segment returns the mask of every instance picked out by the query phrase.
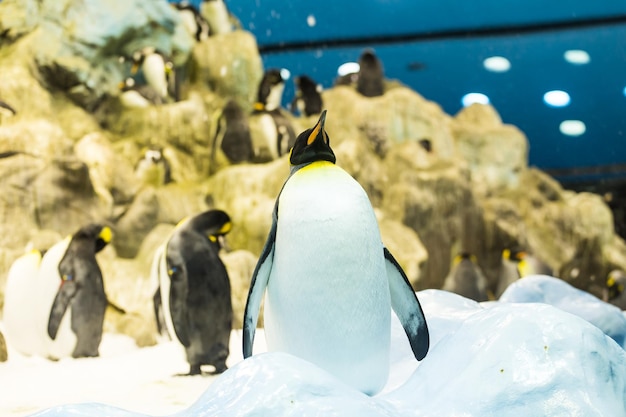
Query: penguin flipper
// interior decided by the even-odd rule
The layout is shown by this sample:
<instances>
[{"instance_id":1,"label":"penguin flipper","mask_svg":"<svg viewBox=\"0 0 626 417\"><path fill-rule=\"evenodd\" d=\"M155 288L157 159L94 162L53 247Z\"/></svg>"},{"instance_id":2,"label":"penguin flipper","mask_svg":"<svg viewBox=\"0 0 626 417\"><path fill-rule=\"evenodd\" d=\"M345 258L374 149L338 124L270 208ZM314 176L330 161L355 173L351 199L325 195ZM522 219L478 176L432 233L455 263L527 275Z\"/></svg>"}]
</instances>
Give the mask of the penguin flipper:
<instances>
[{"instance_id":1,"label":"penguin flipper","mask_svg":"<svg viewBox=\"0 0 626 417\"><path fill-rule=\"evenodd\" d=\"M190 343L188 323L188 313L186 301L188 292L186 284L187 280L185 275L184 277L181 268L173 268L169 265L169 269L174 272L170 273L171 283L169 297L169 302L172 322L176 336L180 342L185 347L189 347L191 343Z\"/></svg>"},{"instance_id":2,"label":"penguin flipper","mask_svg":"<svg viewBox=\"0 0 626 417\"><path fill-rule=\"evenodd\" d=\"M252 356L252 351L256 327L257 325L261 302L267 285L272 267L273 261L276 232L276 219L274 219L272 226L258 262L254 270L247 299L243 324L243 353L244 359Z\"/></svg>"},{"instance_id":3,"label":"penguin flipper","mask_svg":"<svg viewBox=\"0 0 626 417\"><path fill-rule=\"evenodd\" d=\"M64 282L60 287L56 295L52 305L49 317L47 330L49 337L53 340L55 339L62 319L70 303L77 291L77 285L73 282Z\"/></svg>"},{"instance_id":4,"label":"penguin flipper","mask_svg":"<svg viewBox=\"0 0 626 417\"><path fill-rule=\"evenodd\" d=\"M394 311L400 320L406 333L415 356L417 360L422 360L427 354L429 347L429 333L425 317L422 308L408 279L402 269L388 249L384 248L385 265L388 279L391 298L391 304Z\"/></svg>"}]
</instances>

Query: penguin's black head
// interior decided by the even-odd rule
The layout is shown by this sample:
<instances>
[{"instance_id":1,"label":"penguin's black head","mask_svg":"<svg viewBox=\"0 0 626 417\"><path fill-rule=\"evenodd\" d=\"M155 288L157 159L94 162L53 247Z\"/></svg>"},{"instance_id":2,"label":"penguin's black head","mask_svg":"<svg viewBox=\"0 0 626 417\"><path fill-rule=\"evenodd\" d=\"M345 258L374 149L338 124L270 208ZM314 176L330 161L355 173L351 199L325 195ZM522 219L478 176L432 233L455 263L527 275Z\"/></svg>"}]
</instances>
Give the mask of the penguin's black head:
<instances>
[{"instance_id":1,"label":"penguin's black head","mask_svg":"<svg viewBox=\"0 0 626 417\"><path fill-rule=\"evenodd\" d=\"M294 166L319 161L327 161L333 163L337 161L334 153L329 144L329 138L324 128L326 113L325 109L321 114L320 118L314 127L303 132L298 136L291 151L290 160L291 165Z\"/></svg>"},{"instance_id":2,"label":"penguin's black head","mask_svg":"<svg viewBox=\"0 0 626 417\"><path fill-rule=\"evenodd\" d=\"M112 234L111 230L108 226L104 226L99 224L90 224L81 228L72 236L72 240L84 240L93 241L95 244L95 251L96 253L100 251L110 242L112 238Z\"/></svg>"},{"instance_id":3,"label":"penguin's black head","mask_svg":"<svg viewBox=\"0 0 626 417\"><path fill-rule=\"evenodd\" d=\"M381 67L381 63L375 53L373 49L368 48L363 51L359 59L359 65L362 69L363 67L367 68L377 68L377 69Z\"/></svg>"},{"instance_id":4,"label":"penguin's black head","mask_svg":"<svg viewBox=\"0 0 626 417\"><path fill-rule=\"evenodd\" d=\"M309 77L305 75L302 75L295 78L294 80L299 90L304 93L314 93L318 91L318 87L314 80Z\"/></svg>"},{"instance_id":5,"label":"penguin's black head","mask_svg":"<svg viewBox=\"0 0 626 417\"><path fill-rule=\"evenodd\" d=\"M210 241L218 244L218 248L225 245L224 236L229 233L232 228L231 220L228 214L221 210L208 210L194 217L191 221L194 229L204 234Z\"/></svg>"},{"instance_id":6,"label":"penguin's black head","mask_svg":"<svg viewBox=\"0 0 626 417\"><path fill-rule=\"evenodd\" d=\"M257 103L255 103L255 109L262 110L260 107L268 104L267 101L272 89L281 84L284 84L284 80L279 69L273 68L267 70L264 74L262 79L259 85L257 97Z\"/></svg>"}]
</instances>

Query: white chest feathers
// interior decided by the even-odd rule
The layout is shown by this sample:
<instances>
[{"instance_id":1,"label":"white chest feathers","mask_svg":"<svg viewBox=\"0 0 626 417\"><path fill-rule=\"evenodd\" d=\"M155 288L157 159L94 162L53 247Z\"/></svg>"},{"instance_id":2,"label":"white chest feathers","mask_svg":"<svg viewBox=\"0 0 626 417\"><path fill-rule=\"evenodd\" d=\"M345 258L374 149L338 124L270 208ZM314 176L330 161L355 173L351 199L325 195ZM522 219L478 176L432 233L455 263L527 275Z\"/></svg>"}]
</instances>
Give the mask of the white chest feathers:
<instances>
[{"instance_id":1,"label":"white chest feathers","mask_svg":"<svg viewBox=\"0 0 626 417\"><path fill-rule=\"evenodd\" d=\"M329 163L317 162L296 172L286 183L279 200L274 260L268 284L265 315L265 322L268 348L295 354L312 362L336 375L345 382L369 393L375 393L385 384L388 372L390 333L390 295L380 234L374 213L366 193L354 179L339 167Z\"/></svg>"}]
</instances>

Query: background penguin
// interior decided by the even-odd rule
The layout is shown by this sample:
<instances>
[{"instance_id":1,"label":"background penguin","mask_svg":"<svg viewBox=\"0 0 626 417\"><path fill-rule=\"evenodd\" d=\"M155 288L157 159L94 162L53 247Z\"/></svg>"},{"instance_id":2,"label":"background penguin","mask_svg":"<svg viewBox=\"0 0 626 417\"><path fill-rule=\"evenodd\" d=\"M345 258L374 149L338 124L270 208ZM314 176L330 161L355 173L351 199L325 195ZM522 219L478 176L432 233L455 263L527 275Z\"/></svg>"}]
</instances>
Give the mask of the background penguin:
<instances>
[{"instance_id":1,"label":"background penguin","mask_svg":"<svg viewBox=\"0 0 626 417\"><path fill-rule=\"evenodd\" d=\"M478 264L475 256L465 252L462 252L454 258L452 268L445 280L442 289L448 291L458 294L470 299L480 302L488 300L487 287L487 281Z\"/></svg>"},{"instance_id":2,"label":"background penguin","mask_svg":"<svg viewBox=\"0 0 626 417\"><path fill-rule=\"evenodd\" d=\"M14 108L7 103L1 100L0 101L0 124L7 118L15 116L17 112Z\"/></svg>"},{"instance_id":3,"label":"background penguin","mask_svg":"<svg viewBox=\"0 0 626 417\"><path fill-rule=\"evenodd\" d=\"M134 78L128 77L125 81L120 83L119 86L120 91L119 98L122 105L127 108L145 108L154 105L160 105L165 103L165 101L155 89L148 85L142 84L144 85L137 84Z\"/></svg>"},{"instance_id":4,"label":"background penguin","mask_svg":"<svg viewBox=\"0 0 626 417\"><path fill-rule=\"evenodd\" d=\"M182 1L178 3L170 3L178 12L186 29L191 36L199 42L209 38L209 22L203 17L198 9L187 1Z\"/></svg>"},{"instance_id":5,"label":"background penguin","mask_svg":"<svg viewBox=\"0 0 626 417\"><path fill-rule=\"evenodd\" d=\"M361 55L359 59L359 73L357 79L357 91L365 97L374 97L383 95L384 91L384 73L382 64L372 49L366 49Z\"/></svg>"},{"instance_id":6,"label":"background penguin","mask_svg":"<svg viewBox=\"0 0 626 417\"><path fill-rule=\"evenodd\" d=\"M190 367L189 375L201 374L201 365L214 365L216 374L227 370L226 361L229 354L229 341L232 323L232 311L230 281L224 265L218 255L224 237L231 229L230 217L224 212L219 210L209 210L181 222L166 243L155 254L152 271L159 284L154 300L158 326L163 332L163 327L184 346ZM158 318L162 312L162 319Z\"/></svg>"},{"instance_id":7,"label":"background penguin","mask_svg":"<svg viewBox=\"0 0 626 417\"><path fill-rule=\"evenodd\" d=\"M251 355L261 301L267 288L265 304L265 332L268 350L287 352L316 364L348 384L370 394L378 392L386 382L389 370L390 328L390 306L394 309L405 329L415 356L419 361L427 354L429 343L428 330L420 304L402 269L382 243L374 211L364 190L348 173L338 167L324 127L326 112L324 111L314 128L306 130L298 136L290 156L291 172L276 201L271 230L253 275L245 311L243 335L243 351L245 359Z\"/></svg>"},{"instance_id":8,"label":"background penguin","mask_svg":"<svg viewBox=\"0 0 626 417\"><path fill-rule=\"evenodd\" d=\"M145 150L142 157L135 166L134 173L135 177L144 184L156 186L164 185L172 182L171 171L171 167L169 162L164 156L162 147L152 146Z\"/></svg>"},{"instance_id":9,"label":"background penguin","mask_svg":"<svg viewBox=\"0 0 626 417\"><path fill-rule=\"evenodd\" d=\"M177 100L178 96L174 66L173 62L163 54L153 47L145 47L133 53L132 58L132 65L130 71L132 78L134 78L137 84L145 84L142 82L145 78L145 83L154 89L159 96L166 102L170 96Z\"/></svg>"},{"instance_id":10,"label":"background penguin","mask_svg":"<svg viewBox=\"0 0 626 417\"><path fill-rule=\"evenodd\" d=\"M39 355L55 359L66 357L87 357L98 356L98 349L101 341L104 316L108 303L104 288L102 274L96 259L96 253L103 249L111 240L111 231L108 227L96 224L90 224L80 229L71 236L57 243L42 256L40 252L33 251L18 259L12 267L8 277L5 297L4 320L6 326L8 343L24 354L31 355Z\"/></svg>"},{"instance_id":11,"label":"background penguin","mask_svg":"<svg viewBox=\"0 0 626 417\"><path fill-rule=\"evenodd\" d=\"M294 99L292 103L292 111L297 112L301 115L308 117L308 116L321 114L323 103L321 94L322 90L321 85L316 84L313 79L305 75L300 75L302 76L295 77L294 81L296 86L296 91Z\"/></svg>"},{"instance_id":12,"label":"background penguin","mask_svg":"<svg viewBox=\"0 0 626 417\"><path fill-rule=\"evenodd\" d=\"M289 152L295 140L295 132L289 119L282 113L281 102L285 82L279 69L268 69L259 84L257 95L257 101L254 105L254 109L250 119L250 125L255 155L255 162L264 162L276 159Z\"/></svg>"},{"instance_id":13,"label":"background penguin","mask_svg":"<svg viewBox=\"0 0 626 417\"><path fill-rule=\"evenodd\" d=\"M230 13L223 0L206 0L201 2L200 7L200 12L204 19L208 22L211 36L219 34L230 33L233 29L233 20L236 20Z\"/></svg>"},{"instance_id":14,"label":"background penguin","mask_svg":"<svg viewBox=\"0 0 626 417\"><path fill-rule=\"evenodd\" d=\"M510 284L523 277L531 275L544 275L553 276L553 270L546 264L538 258L529 254L528 252L518 247L514 247L509 249L504 249L502 253L502 262L500 275L495 296L499 297Z\"/></svg>"},{"instance_id":15,"label":"background penguin","mask_svg":"<svg viewBox=\"0 0 626 417\"><path fill-rule=\"evenodd\" d=\"M217 148L221 150L227 158L233 164L252 161L254 157L254 153L247 114L243 110L234 99L232 99L227 102L222 111L217 122L217 127L212 144L212 166L216 165L215 164Z\"/></svg>"},{"instance_id":16,"label":"background penguin","mask_svg":"<svg viewBox=\"0 0 626 417\"><path fill-rule=\"evenodd\" d=\"M604 300L614 305L622 310L626 310L626 272L619 270L613 270L608 274L606 282L606 288L604 296L603 295Z\"/></svg>"}]
</instances>

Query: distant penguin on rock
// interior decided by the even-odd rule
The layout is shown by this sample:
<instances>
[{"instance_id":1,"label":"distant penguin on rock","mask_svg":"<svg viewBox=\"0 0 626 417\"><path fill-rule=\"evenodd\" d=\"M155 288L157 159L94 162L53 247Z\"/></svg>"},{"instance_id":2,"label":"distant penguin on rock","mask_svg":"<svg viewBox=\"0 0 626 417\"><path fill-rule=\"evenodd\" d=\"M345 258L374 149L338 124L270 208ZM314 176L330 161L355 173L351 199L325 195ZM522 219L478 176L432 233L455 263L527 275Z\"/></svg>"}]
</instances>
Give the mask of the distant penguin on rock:
<instances>
[{"instance_id":1,"label":"distant penguin on rock","mask_svg":"<svg viewBox=\"0 0 626 417\"><path fill-rule=\"evenodd\" d=\"M163 148L158 146L151 146L144 151L141 159L136 163L134 171L135 177L144 184L156 186L164 185L172 182L171 169L170 163L165 157L163 153Z\"/></svg>"},{"instance_id":2,"label":"distant penguin on rock","mask_svg":"<svg viewBox=\"0 0 626 417\"><path fill-rule=\"evenodd\" d=\"M201 365L213 365L216 374L227 370L226 361L229 354L229 341L233 317L230 282L227 271L218 254L224 243L224 236L231 230L231 221L228 215L220 210L210 210L182 221L176 228L166 243L159 248L155 254L152 269L153 278L159 285L154 297L154 304L157 322L162 333L167 328L167 333L184 347L190 368L189 375L202 374Z\"/></svg>"},{"instance_id":3,"label":"distant penguin on rock","mask_svg":"<svg viewBox=\"0 0 626 417\"><path fill-rule=\"evenodd\" d=\"M487 289L487 281L478 264L475 256L465 252L462 252L454 258L452 268L445 280L442 289L448 291L453 292L467 298L480 302L488 300Z\"/></svg>"},{"instance_id":4,"label":"distant penguin on rock","mask_svg":"<svg viewBox=\"0 0 626 417\"><path fill-rule=\"evenodd\" d=\"M517 279L532 275L542 275L553 276L554 271L544 262L537 257L532 255L527 251L518 247L504 249L502 253L502 263L500 276L496 293L497 298L503 293L509 285L516 281Z\"/></svg>"},{"instance_id":5,"label":"distant penguin on rock","mask_svg":"<svg viewBox=\"0 0 626 417\"><path fill-rule=\"evenodd\" d=\"M197 8L192 4L187 1L182 1L178 3L171 3L173 7L177 10L188 33L198 42L205 40L209 37L209 23L201 14L198 8Z\"/></svg>"},{"instance_id":6,"label":"distant penguin on rock","mask_svg":"<svg viewBox=\"0 0 626 417\"><path fill-rule=\"evenodd\" d=\"M223 108L217 122L217 128L212 143L212 161L215 162L215 156L218 148L222 151L230 163L234 164L253 161L254 153L249 125L248 116L235 100L230 99Z\"/></svg>"},{"instance_id":7,"label":"distant penguin on rock","mask_svg":"<svg viewBox=\"0 0 626 417\"><path fill-rule=\"evenodd\" d=\"M9 271L5 295L4 319L7 341L23 354L38 355L54 359L66 357L93 357L99 355L99 346L101 341L105 311L109 303L106 296L101 271L96 259L96 253L103 249L111 240L111 229L95 223L81 228L71 236L57 243L43 254L39 251L32 251L16 260Z\"/></svg>"},{"instance_id":8,"label":"distant penguin on rock","mask_svg":"<svg viewBox=\"0 0 626 417\"><path fill-rule=\"evenodd\" d=\"M359 71L357 79L357 91L362 95L366 97L375 97L383 95L384 91L384 76L383 65L372 49L366 49L361 55L359 59Z\"/></svg>"},{"instance_id":9,"label":"distant penguin on rock","mask_svg":"<svg viewBox=\"0 0 626 417\"><path fill-rule=\"evenodd\" d=\"M120 93L119 98L122 105L127 108L145 108L154 105L160 105L165 103L164 99L161 96L155 89L148 85L140 85L136 83L135 79L129 77L119 84Z\"/></svg>"},{"instance_id":10,"label":"distant penguin on rock","mask_svg":"<svg viewBox=\"0 0 626 417\"><path fill-rule=\"evenodd\" d=\"M387 381L389 371L391 307L395 311L403 326L416 359L424 359L429 347L428 327L418 299L402 269L382 242L375 214L367 195L357 181L334 163L336 159L325 128L326 110L315 126L299 134L290 155L291 171L277 199L272 216L273 223L253 275L245 309L243 336L243 358L251 357L260 305L265 293L265 333L268 350L286 352L312 362L346 383L368 394L378 393Z\"/></svg>"},{"instance_id":11,"label":"distant penguin on rock","mask_svg":"<svg viewBox=\"0 0 626 417\"><path fill-rule=\"evenodd\" d=\"M621 270L613 270L608 274L606 282L606 287L604 299L622 310L626 310L626 273Z\"/></svg>"},{"instance_id":12,"label":"distant penguin on rock","mask_svg":"<svg viewBox=\"0 0 626 417\"><path fill-rule=\"evenodd\" d=\"M294 81L296 86L296 93L291 105L293 111L303 116L319 115L322 111L323 103L321 94L322 90L321 85L315 83L315 81L306 75L295 77Z\"/></svg>"},{"instance_id":13,"label":"distant penguin on rock","mask_svg":"<svg viewBox=\"0 0 626 417\"><path fill-rule=\"evenodd\" d=\"M290 121L282 112L281 103L285 82L279 69L269 69L265 73L258 87L257 98L252 115L250 117L250 125L256 162L264 162L276 159L288 153L295 140L295 132Z\"/></svg>"},{"instance_id":14,"label":"distant penguin on rock","mask_svg":"<svg viewBox=\"0 0 626 417\"><path fill-rule=\"evenodd\" d=\"M176 99L176 92L177 88L175 84L176 80L174 72L174 65L172 61L162 53L153 47L145 47L133 53L132 57L131 76L136 79L144 78L147 85L154 89L162 99L167 101L170 96Z\"/></svg>"},{"instance_id":15,"label":"distant penguin on rock","mask_svg":"<svg viewBox=\"0 0 626 417\"><path fill-rule=\"evenodd\" d=\"M222 0L203 0L200 4L200 12L204 19L208 22L211 36L221 34L232 32L233 28L232 17L224 1Z\"/></svg>"}]
</instances>

